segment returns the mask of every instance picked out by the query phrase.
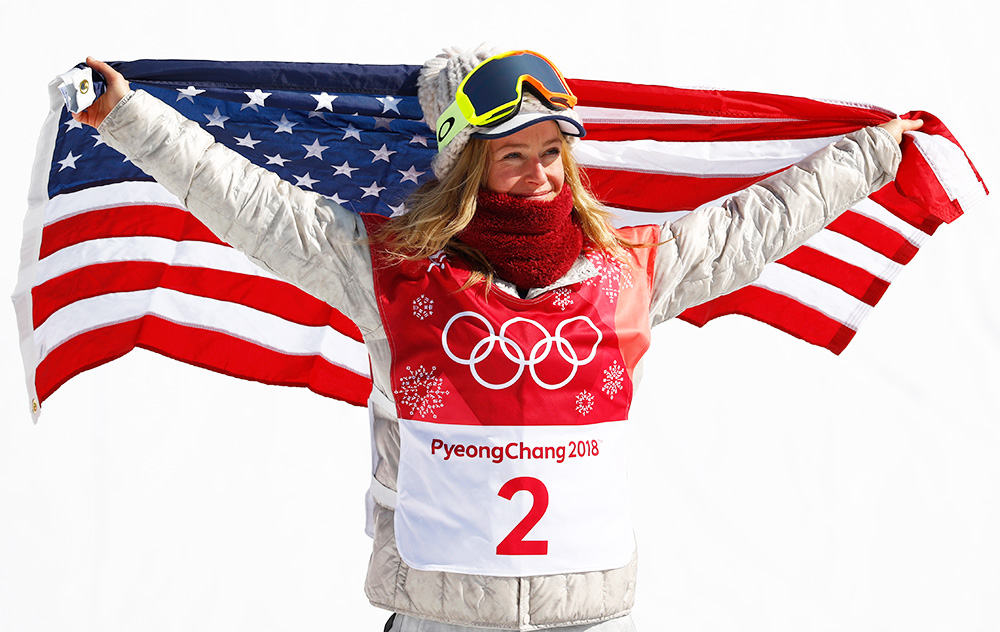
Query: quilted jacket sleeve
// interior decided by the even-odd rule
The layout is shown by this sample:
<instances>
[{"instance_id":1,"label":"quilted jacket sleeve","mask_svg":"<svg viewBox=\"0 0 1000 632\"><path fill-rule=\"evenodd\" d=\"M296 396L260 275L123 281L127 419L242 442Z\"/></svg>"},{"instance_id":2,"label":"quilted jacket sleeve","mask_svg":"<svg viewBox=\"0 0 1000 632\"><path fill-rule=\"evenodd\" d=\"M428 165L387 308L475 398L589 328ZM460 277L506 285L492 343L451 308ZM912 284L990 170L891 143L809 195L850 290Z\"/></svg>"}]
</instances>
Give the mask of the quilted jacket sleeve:
<instances>
[{"instance_id":1,"label":"quilted jacket sleeve","mask_svg":"<svg viewBox=\"0 0 1000 632\"><path fill-rule=\"evenodd\" d=\"M702 303L751 283L761 274L765 265L788 254L854 204L893 179L901 157L899 147L889 133L880 128L870 127L858 131L808 157L801 162L738 193L721 205L700 210L663 226L657 254L650 322L654 325L677 315L685 309Z\"/></svg>"},{"instance_id":2,"label":"quilted jacket sleeve","mask_svg":"<svg viewBox=\"0 0 1000 632\"><path fill-rule=\"evenodd\" d=\"M154 97L140 90L128 94L103 121L98 131L108 145L128 156L135 164L181 200L185 207L207 225L219 238L247 254L260 265L341 310L365 332L379 326L371 282L371 261L361 217L315 193L298 188L218 143L203 129Z\"/></svg>"}]
</instances>

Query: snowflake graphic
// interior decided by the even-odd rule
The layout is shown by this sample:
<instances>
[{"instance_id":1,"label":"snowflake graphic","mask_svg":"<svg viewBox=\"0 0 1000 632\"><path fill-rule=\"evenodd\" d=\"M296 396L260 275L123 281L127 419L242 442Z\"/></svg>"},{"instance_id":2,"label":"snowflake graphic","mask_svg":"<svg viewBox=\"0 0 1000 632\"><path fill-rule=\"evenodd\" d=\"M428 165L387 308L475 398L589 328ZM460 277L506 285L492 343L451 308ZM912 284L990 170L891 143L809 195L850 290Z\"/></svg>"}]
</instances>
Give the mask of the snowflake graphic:
<instances>
[{"instance_id":1,"label":"snowflake graphic","mask_svg":"<svg viewBox=\"0 0 1000 632\"><path fill-rule=\"evenodd\" d=\"M433 314L434 301L425 295L423 294L413 301L413 315L422 321Z\"/></svg>"},{"instance_id":2,"label":"snowflake graphic","mask_svg":"<svg viewBox=\"0 0 1000 632\"><path fill-rule=\"evenodd\" d=\"M394 389L394 393L399 399L400 406L409 406L411 416L419 415L420 418L425 418L429 415L436 419L437 415L435 411L444 406L443 397L451 392L442 389L443 379L434 375L437 366L432 366L429 371L421 364L417 370L413 370L410 366L405 367L409 375L400 379L399 384L399 389Z\"/></svg>"},{"instance_id":3,"label":"snowflake graphic","mask_svg":"<svg viewBox=\"0 0 1000 632\"><path fill-rule=\"evenodd\" d=\"M559 288L553 291L553 304L561 308L561 310L565 311L566 307L573 304L570 290L567 288Z\"/></svg>"},{"instance_id":4,"label":"snowflake graphic","mask_svg":"<svg viewBox=\"0 0 1000 632\"><path fill-rule=\"evenodd\" d=\"M588 279L587 285L602 285L604 292L611 302L615 302L621 289L632 288L634 284L631 272L627 266L622 262L604 253L589 253L588 258L598 271L598 276Z\"/></svg>"},{"instance_id":5,"label":"snowflake graphic","mask_svg":"<svg viewBox=\"0 0 1000 632\"><path fill-rule=\"evenodd\" d=\"M582 415L586 415L592 411L594 403L594 395L585 390L576 396L576 411Z\"/></svg>"},{"instance_id":6,"label":"snowflake graphic","mask_svg":"<svg viewBox=\"0 0 1000 632\"><path fill-rule=\"evenodd\" d=\"M604 373L604 383L601 390L606 393L611 399L619 392L623 389L624 379L624 369L615 361Z\"/></svg>"}]
</instances>

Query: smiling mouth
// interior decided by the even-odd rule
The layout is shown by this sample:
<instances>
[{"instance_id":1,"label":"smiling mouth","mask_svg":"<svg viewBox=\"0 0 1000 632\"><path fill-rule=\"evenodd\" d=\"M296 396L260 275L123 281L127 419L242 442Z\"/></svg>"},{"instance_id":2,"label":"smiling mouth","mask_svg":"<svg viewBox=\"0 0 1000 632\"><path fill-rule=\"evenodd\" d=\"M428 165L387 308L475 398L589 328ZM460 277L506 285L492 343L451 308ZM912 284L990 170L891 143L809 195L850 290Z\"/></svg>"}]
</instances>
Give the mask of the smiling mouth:
<instances>
[{"instance_id":1,"label":"smiling mouth","mask_svg":"<svg viewBox=\"0 0 1000 632\"><path fill-rule=\"evenodd\" d=\"M513 194L517 197L528 198L545 198L554 197L557 193L553 191L549 190L544 192L529 193L519 194Z\"/></svg>"}]
</instances>

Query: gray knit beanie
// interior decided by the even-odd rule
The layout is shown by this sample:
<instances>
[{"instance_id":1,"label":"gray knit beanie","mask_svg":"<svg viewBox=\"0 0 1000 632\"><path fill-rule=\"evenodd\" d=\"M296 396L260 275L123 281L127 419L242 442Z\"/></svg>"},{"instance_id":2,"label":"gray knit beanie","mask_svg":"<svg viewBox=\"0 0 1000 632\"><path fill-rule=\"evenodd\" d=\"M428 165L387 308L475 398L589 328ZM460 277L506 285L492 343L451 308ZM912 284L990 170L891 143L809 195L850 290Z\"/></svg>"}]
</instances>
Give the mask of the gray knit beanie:
<instances>
[{"instance_id":1,"label":"gray knit beanie","mask_svg":"<svg viewBox=\"0 0 1000 632\"><path fill-rule=\"evenodd\" d=\"M445 48L442 53L425 62L417 79L418 96L424 115L424 120L432 130L436 130L438 118L453 103L458 87L463 79L484 60L503 51L483 44L474 49L468 50L452 47ZM459 132L433 160L432 167L436 177L441 180L450 172L462 150L471 137L485 137L506 135L541 120L555 119L563 132L573 137L583 136L585 132L578 116L573 110L554 110L546 106L531 94L525 94L522 100L517 122L503 124L502 129L470 126Z\"/></svg>"}]
</instances>

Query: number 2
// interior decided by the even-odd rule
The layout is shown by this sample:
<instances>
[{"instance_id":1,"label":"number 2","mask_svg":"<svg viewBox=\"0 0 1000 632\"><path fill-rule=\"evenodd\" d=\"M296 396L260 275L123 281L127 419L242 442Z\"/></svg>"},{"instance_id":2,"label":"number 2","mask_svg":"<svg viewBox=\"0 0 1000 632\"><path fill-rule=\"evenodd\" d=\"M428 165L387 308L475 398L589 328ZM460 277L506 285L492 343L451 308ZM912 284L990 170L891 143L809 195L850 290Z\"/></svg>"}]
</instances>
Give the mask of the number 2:
<instances>
[{"instance_id":1,"label":"number 2","mask_svg":"<svg viewBox=\"0 0 1000 632\"><path fill-rule=\"evenodd\" d=\"M501 488L498 495L507 500L511 500L517 491L526 491L530 493L533 499L532 506L526 515L496 547L496 555L547 555L548 540L525 540L523 539L540 520L547 509L549 498L547 489L541 480L531 477L517 477L506 482Z\"/></svg>"}]
</instances>

